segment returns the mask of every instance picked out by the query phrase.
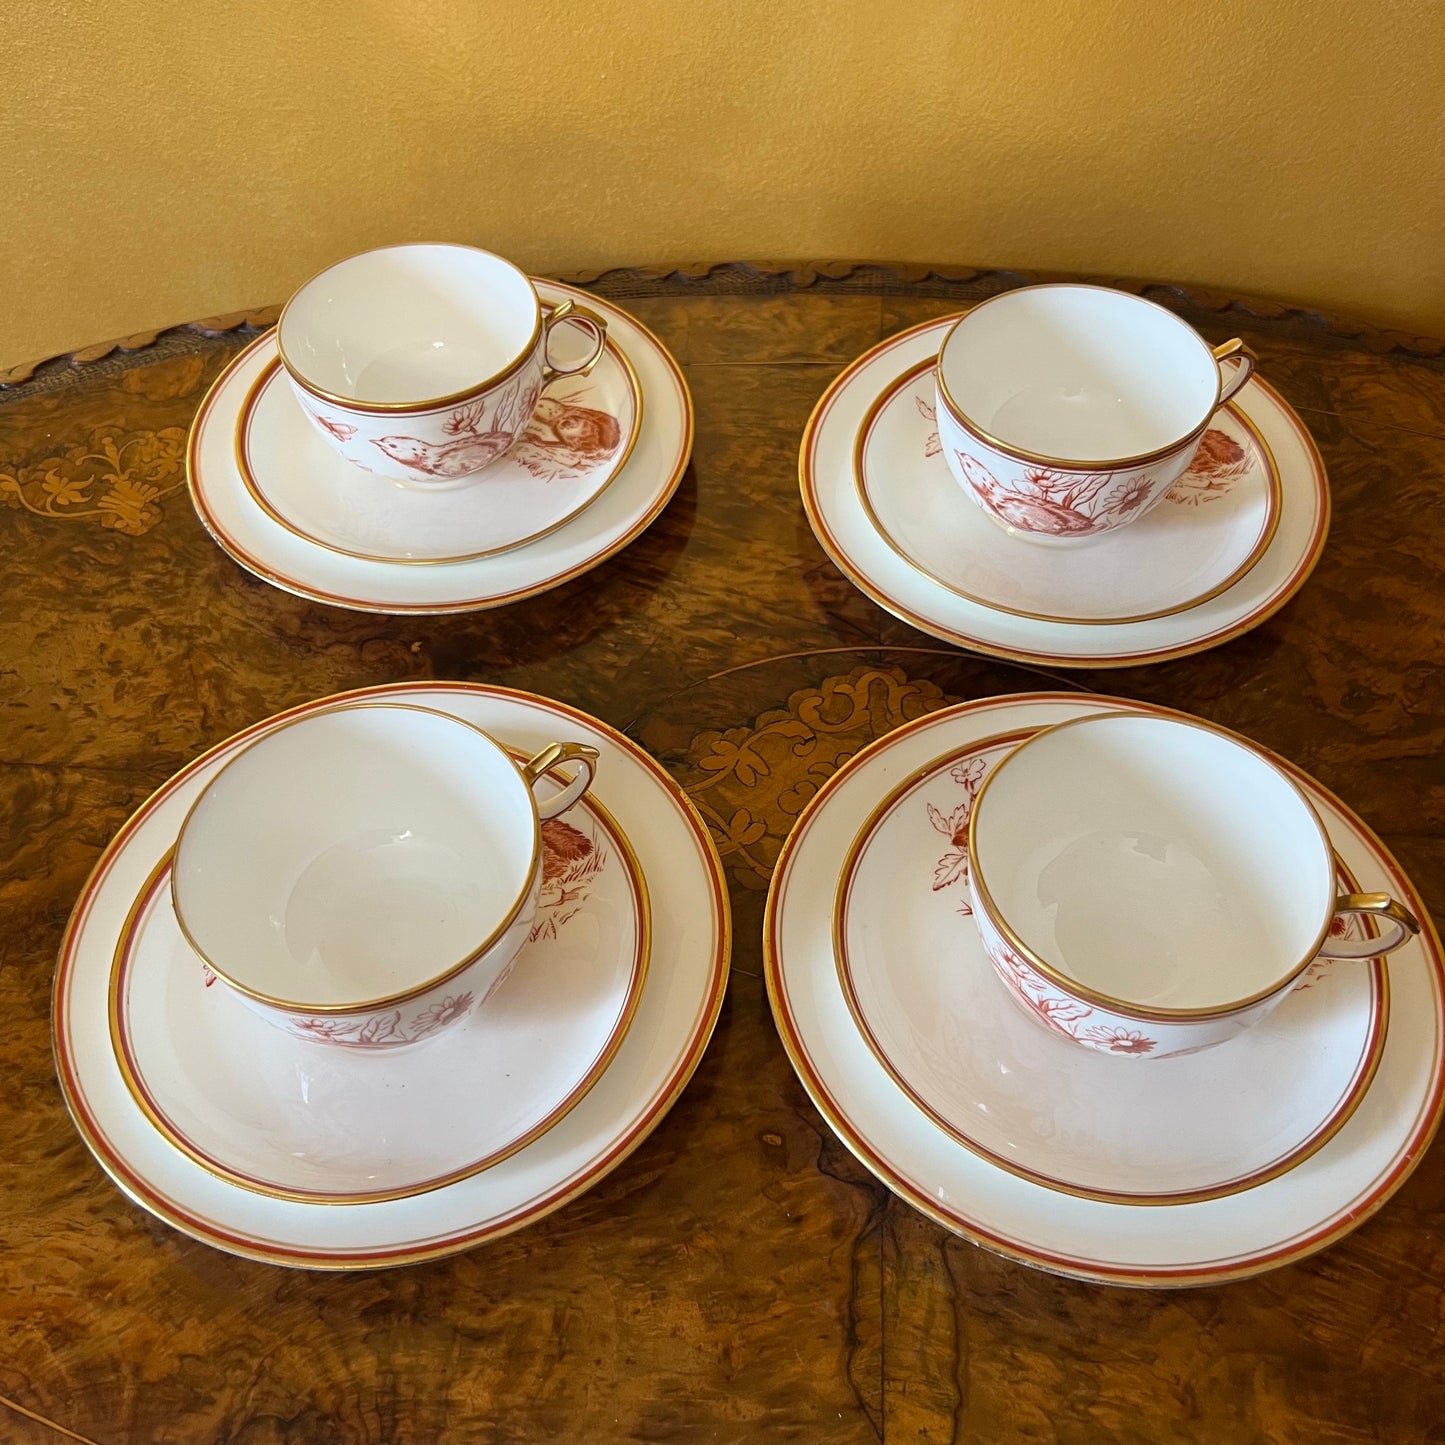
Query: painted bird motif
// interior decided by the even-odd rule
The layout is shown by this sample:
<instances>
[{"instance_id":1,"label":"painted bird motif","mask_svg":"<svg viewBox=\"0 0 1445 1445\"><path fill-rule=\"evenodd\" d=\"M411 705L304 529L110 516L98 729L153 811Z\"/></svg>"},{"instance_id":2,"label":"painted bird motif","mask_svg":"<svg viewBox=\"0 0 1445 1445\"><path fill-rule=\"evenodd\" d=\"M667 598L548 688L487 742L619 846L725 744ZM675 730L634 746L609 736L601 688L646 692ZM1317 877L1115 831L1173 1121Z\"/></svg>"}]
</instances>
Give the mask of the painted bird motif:
<instances>
[{"instance_id":1,"label":"painted bird motif","mask_svg":"<svg viewBox=\"0 0 1445 1445\"><path fill-rule=\"evenodd\" d=\"M492 399L484 396L457 409L442 422L442 431L456 440L435 443L414 437L394 435L373 439L373 443L394 461L425 475L449 480L483 469L509 450L516 438L521 422L536 404L541 386L541 376L518 377ZM489 424L486 419L489 405L492 413Z\"/></svg>"},{"instance_id":2,"label":"painted bird motif","mask_svg":"<svg viewBox=\"0 0 1445 1445\"><path fill-rule=\"evenodd\" d=\"M410 437L395 435L373 439L373 443L394 461L426 475L442 479L453 479L481 469L502 455L511 444L513 438L511 432L489 432L476 435L464 435L453 441L437 444Z\"/></svg>"},{"instance_id":3,"label":"painted bird motif","mask_svg":"<svg viewBox=\"0 0 1445 1445\"><path fill-rule=\"evenodd\" d=\"M471 429L480 422L480 411L474 407L448 420L447 430L457 433L456 439L438 444L402 435L384 436L372 442L392 459L419 473L441 479L453 479L481 469L505 454L516 442L515 459L536 475L548 477L578 474L615 453L621 442L621 429L617 418L606 412L545 396L536 402L535 410L520 439L511 430L494 427L485 433ZM499 408L497 420L511 420L512 411Z\"/></svg>"}]
</instances>

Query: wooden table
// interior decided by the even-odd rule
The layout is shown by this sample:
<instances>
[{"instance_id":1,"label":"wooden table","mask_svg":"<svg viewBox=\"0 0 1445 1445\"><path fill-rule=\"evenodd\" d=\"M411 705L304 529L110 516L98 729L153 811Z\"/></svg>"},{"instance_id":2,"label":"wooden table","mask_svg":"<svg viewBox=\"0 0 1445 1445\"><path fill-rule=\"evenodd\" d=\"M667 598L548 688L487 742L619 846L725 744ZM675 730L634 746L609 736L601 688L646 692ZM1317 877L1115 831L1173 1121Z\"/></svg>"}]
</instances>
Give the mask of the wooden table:
<instances>
[{"instance_id":1,"label":"wooden table","mask_svg":"<svg viewBox=\"0 0 1445 1445\"><path fill-rule=\"evenodd\" d=\"M770 868L793 817L837 762L903 719L959 699L1048 687L1112 692L1195 711L1286 753L1359 808L1441 912L1445 891L1445 370L1440 345L1274 306L1170 288L1145 288L1216 340L1242 333L1318 439L1331 474L1336 513L1327 551L1303 594L1259 630L1214 651L1165 665L1097 674L1015 666L952 649L892 619L847 583L814 543L797 497L796 448L812 404L841 367L886 334L1027 278L995 272L727 266L694 272L614 272L582 279L653 326L683 364L697 405L694 464L665 515L621 556L557 591L495 613L389 619L311 605L253 580L211 544L188 503L181 460L187 426L211 378L274 311L165 333L11 373L0 403L0 510L5 604L0 616L0 785L5 813L0 991L5 1077L0 1185L0 1440L328 1445L332 1442L599 1441L1445 1441L1445 1150L1437 1149L1380 1215L1324 1255L1241 1284L1178 1293L1113 1290L1041 1275L954 1238L890 1196L832 1136L796 1081L775 1033L760 976L760 926ZM245 1262L188 1240L130 1205L100 1172L69 1123L51 1063L49 1021L52 962L71 903L103 845L146 794L202 749L270 713L343 688L422 677L490 680L558 697L622 728L665 762L708 816L729 869L736 938L730 996L695 1080L649 1142L595 1190L532 1228L459 1257L393 1272L316 1275Z\"/></svg>"}]
</instances>

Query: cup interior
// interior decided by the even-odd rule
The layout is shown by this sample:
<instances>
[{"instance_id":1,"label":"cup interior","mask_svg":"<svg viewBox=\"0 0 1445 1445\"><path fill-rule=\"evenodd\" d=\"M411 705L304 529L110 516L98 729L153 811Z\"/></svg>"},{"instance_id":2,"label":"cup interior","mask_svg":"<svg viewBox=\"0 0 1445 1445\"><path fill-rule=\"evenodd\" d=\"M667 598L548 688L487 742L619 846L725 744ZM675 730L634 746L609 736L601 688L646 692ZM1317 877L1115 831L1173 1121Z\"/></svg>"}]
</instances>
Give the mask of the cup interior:
<instances>
[{"instance_id":1,"label":"cup interior","mask_svg":"<svg viewBox=\"0 0 1445 1445\"><path fill-rule=\"evenodd\" d=\"M1210 349L1192 328L1163 308L1133 295L1093 286L1047 285L1003 293L964 316L947 337L938 364L945 394L966 423L1005 446L1042 457L1093 463L1143 457L1183 441L1214 412L1219 392L1219 371Z\"/></svg>"},{"instance_id":2,"label":"cup interior","mask_svg":"<svg viewBox=\"0 0 1445 1445\"><path fill-rule=\"evenodd\" d=\"M1185 1010L1222 1010L1274 988L1317 952L1333 909L1333 856L1318 818L1288 777L1252 749L1205 727L1153 716L1103 715L1045 730L1001 762L979 796L974 813L974 880L992 900L992 912L1031 952L1064 978L1121 1003Z\"/></svg>"},{"instance_id":3,"label":"cup interior","mask_svg":"<svg viewBox=\"0 0 1445 1445\"><path fill-rule=\"evenodd\" d=\"M538 298L528 278L509 262L482 250L458 245L421 244L391 247L364 253L335 264L304 285L288 302L279 324L278 341L288 369L304 384L335 399L360 405L432 404L484 385L530 350L541 318Z\"/></svg>"},{"instance_id":4,"label":"cup interior","mask_svg":"<svg viewBox=\"0 0 1445 1445\"><path fill-rule=\"evenodd\" d=\"M538 845L538 824L530 793L507 754L484 734L449 716L406 706L357 705L316 714L267 733L223 769L203 792L183 828L174 860L173 886L179 922L202 955L229 981L268 1000L303 1007L363 1006L427 984L473 955L507 923L530 886Z\"/></svg>"}]
</instances>

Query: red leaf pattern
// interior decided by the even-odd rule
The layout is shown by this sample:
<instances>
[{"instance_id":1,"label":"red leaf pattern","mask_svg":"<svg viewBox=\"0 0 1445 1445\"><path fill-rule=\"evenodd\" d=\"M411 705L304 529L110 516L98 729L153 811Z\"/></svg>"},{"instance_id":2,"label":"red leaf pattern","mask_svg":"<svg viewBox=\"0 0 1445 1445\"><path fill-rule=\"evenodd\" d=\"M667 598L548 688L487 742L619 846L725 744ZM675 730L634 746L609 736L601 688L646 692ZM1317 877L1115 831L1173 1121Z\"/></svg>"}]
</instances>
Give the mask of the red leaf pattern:
<instances>
[{"instance_id":1,"label":"red leaf pattern","mask_svg":"<svg viewBox=\"0 0 1445 1445\"><path fill-rule=\"evenodd\" d=\"M473 995L470 991L443 998L405 1021L399 1009L361 1019L316 1017L292 1020L292 1031L317 1041L356 1047L385 1047L414 1042L431 1034L464 1014L472 1007Z\"/></svg>"},{"instance_id":2,"label":"red leaf pattern","mask_svg":"<svg viewBox=\"0 0 1445 1445\"><path fill-rule=\"evenodd\" d=\"M940 858L934 870L932 890L936 892L968 880L968 824L975 798L983 780L987 764L981 755L957 762L950 770L950 777L965 789L966 796L947 815L931 803L926 804L927 815L933 828L949 840L950 847ZM958 911L965 916L973 914L971 905L965 901Z\"/></svg>"},{"instance_id":3,"label":"red leaf pattern","mask_svg":"<svg viewBox=\"0 0 1445 1445\"><path fill-rule=\"evenodd\" d=\"M984 942L1003 982L1023 1006L1051 1031L1107 1053L1140 1056L1154 1052L1158 1041L1124 1021L1110 1022L1112 1016L1058 990L991 929L983 928ZM964 793L951 809L926 800L925 812L932 830L948 839L949 846L935 866L931 890L936 892L968 879L968 824L991 763L990 754L1005 754L1012 745L997 742L951 764L948 776ZM967 901L956 911L967 916L974 912Z\"/></svg>"}]
</instances>

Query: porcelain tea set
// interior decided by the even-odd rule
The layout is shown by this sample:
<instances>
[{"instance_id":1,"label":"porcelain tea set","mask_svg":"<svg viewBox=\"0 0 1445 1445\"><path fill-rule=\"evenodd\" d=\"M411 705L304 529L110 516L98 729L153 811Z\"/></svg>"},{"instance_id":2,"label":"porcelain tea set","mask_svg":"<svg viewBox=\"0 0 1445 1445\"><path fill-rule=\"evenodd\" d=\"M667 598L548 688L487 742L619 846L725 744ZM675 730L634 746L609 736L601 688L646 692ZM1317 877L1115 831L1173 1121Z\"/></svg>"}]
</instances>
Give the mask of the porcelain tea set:
<instances>
[{"instance_id":1,"label":"porcelain tea set","mask_svg":"<svg viewBox=\"0 0 1445 1445\"><path fill-rule=\"evenodd\" d=\"M1443 962L1408 881L1361 822L1289 763L1203 721L1115 698L1030 693L952 707L902 726L841 766L799 818L775 869L765 924L766 977L780 1035L805 1086L849 1147L897 1193L951 1228L1033 1264L1097 1280L1163 1286L1247 1275L1328 1244L1396 1188L1439 1114ZM726 984L730 934L721 866L705 825L659 764L605 724L547 699L478 684L418 683L320 699L217 745L154 794L106 850L71 917L56 978L56 1056L80 1132L122 1189L158 1216L218 1247L285 1264L358 1269L445 1254L515 1228L562 1204L621 1162L676 1099L706 1045ZM1007 293L883 343L846 370L817 405L799 457L804 503L820 542L863 591L928 631L980 650L1086 666L1176 656L1252 627L1301 586L1322 545L1329 504L1315 447L1238 340L1214 349L1164 307L1098 286L1044 285ZM350 258L313 278L213 386L193 429L189 477L198 511L222 547L263 578L312 598L379 611L438 611L498 605L573 577L635 537L672 495L691 446L691 406L672 358L626 314L464 246L396 246Z\"/></svg>"},{"instance_id":2,"label":"porcelain tea set","mask_svg":"<svg viewBox=\"0 0 1445 1445\"><path fill-rule=\"evenodd\" d=\"M555 587L615 555L654 521L680 483L692 446L692 407L677 364L645 327L609 303L556 283L531 279L499 257L464 245L393 246L344 260L308 281L287 303L277 327L258 338L223 372L198 411L188 450L188 482L197 513L212 536L239 564L274 586L329 605L394 614L448 613L497 607Z\"/></svg>"}]
</instances>

